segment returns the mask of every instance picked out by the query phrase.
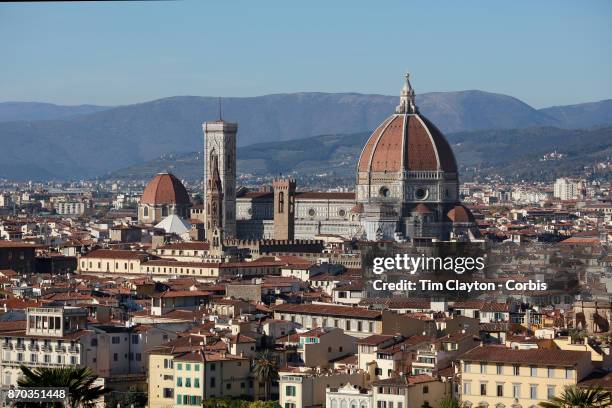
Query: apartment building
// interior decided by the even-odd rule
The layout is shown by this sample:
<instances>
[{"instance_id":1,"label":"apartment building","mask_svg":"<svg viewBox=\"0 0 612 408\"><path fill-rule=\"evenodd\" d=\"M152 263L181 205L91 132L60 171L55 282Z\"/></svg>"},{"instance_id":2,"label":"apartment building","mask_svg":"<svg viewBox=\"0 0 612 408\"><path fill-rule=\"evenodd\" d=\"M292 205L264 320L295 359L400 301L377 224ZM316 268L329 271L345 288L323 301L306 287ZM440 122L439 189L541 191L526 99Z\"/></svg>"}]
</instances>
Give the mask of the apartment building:
<instances>
[{"instance_id":1,"label":"apartment building","mask_svg":"<svg viewBox=\"0 0 612 408\"><path fill-rule=\"evenodd\" d=\"M119 250L97 249L79 257L78 264L78 273L105 276L116 276L135 277L141 275L141 264L151 257L143 252L138 252L127 250Z\"/></svg>"},{"instance_id":2,"label":"apartment building","mask_svg":"<svg viewBox=\"0 0 612 408\"><path fill-rule=\"evenodd\" d=\"M451 390L451 383L442 381L434 377L425 374L413 376L403 375L373 382L372 384L373 392L373 407L380 408L421 408L425 406L437 407L440 401L450 394Z\"/></svg>"},{"instance_id":3,"label":"apartment building","mask_svg":"<svg viewBox=\"0 0 612 408\"><path fill-rule=\"evenodd\" d=\"M423 347L418 348L416 352L415 358L411 366L411 371L413 375L426 374L432 376L437 376L441 370L450 366L452 361L460 354L478 346L481 341L479 337L472 334L463 331L450 334L427 344Z\"/></svg>"},{"instance_id":4,"label":"apartment building","mask_svg":"<svg viewBox=\"0 0 612 408\"><path fill-rule=\"evenodd\" d=\"M17 385L17 380L21 373L20 366L25 366L30 368L43 367L58 367L68 365L87 365L95 369L96 364L95 355L92 351L92 345L95 341L95 334L91 331L86 329L87 317L87 309L73 307L59 308L27 308L26 321L26 329L3 333L4 338L2 342L2 358L0 362L0 383L3 388Z\"/></svg>"},{"instance_id":5,"label":"apartment building","mask_svg":"<svg viewBox=\"0 0 612 408\"><path fill-rule=\"evenodd\" d=\"M333 328L316 328L303 333L298 334L298 342L297 351L302 363L306 366L316 368L316 367L325 368L330 365L330 361L349 355L353 355L357 350L354 337L344 334L343 329Z\"/></svg>"},{"instance_id":6,"label":"apartment building","mask_svg":"<svg viewBox=\"0 0 612 408\"><path fill-rule=\"evenodd\" d=\"M358 367L368 373L370 380L380 380L393 377L408 371L416 355L417 350L430 343L431 338L426 336L412 336L408 338L398 335L394 336L390 335L374 335L357 341L358 349Z\"/></svg>"},{"instance_id":7,"label":"apartment building","mask_svg":"<svg viewBox=\"0 0 612 408\"><path fill-rule=\"evenodd\" d=\"M482 406L495 407L502 404L508 407L520 405L525 408L537 407L540 403L560 394L566 386L575 385L592 372L592 365L589 352L552 349L513 349L500 346L482 346L473 349L459 357L460 363L460 389L461 401L468 407L478 407Z\"/></svg>"},{"instance_id":8,"label":"apartment building","mask_svg":"<svg viewBox=\"0 0 612 408\"><path fill-rule=\"evenodd\" d=\"M200 262L209 256L209 242L176 242L174 243L168 243L155 249L155 254L160 257L166 259L170 258L182 262Z\"/></svg>"},{"instance_id":9,"label":"apartment building","mask_svg":"<svg viewBox=\"0 0 612 408\"><path fill-rule=\"evenodd\" d=\"M204 341L200 341L192 336L188 336L155 348L150 352L149 363L149 408L163 408L181 406L201 406L202 399L218 397L240 397L246 395L254 395L255 391L250 373L249 358L230 354L224 350L207 350Z\"/></svg>"},{"instance_id":10,"label":"apartment building","mask_svg":"<svg viewBox=\"0 0 612 408\"><path fill-rule=\"evenodd\" d=\"M53 204L54 208L59 215L70 216L80 216L86 213L89 208L89 204L85 202L76 201L72 201L68 202L61 201Z\"/></svg>"},{"instance_id":11,"label":"apartment building","mask_svg":"<svg viewBox=\"0 0 612 408\"><path fill-rule=\"evenodd\" d=\"M343 329L345 334L352 336L361 338L374 334L380 334L382 331L382 312L355 307L325 304L283 304L279 305L274 308L274 318L299 323L304 329L312 329L318 327L326 327L339 328Z\"/></svg>"},{"instance_id":12,"label":"apartment building","mask_svg":"<svg viewBox=\"0 0 612 408\"><path fill-rule=\"evenodd\" d=\"M363 387L365 384L365 376L361 373L353 373L339 372L315 370L307 368L288 368L279 370L279 385L280 395L279 402L282 408L306 408L325 405L327 387L337 388L349 383L356 386Z\"/></svg>"}]
</instances>

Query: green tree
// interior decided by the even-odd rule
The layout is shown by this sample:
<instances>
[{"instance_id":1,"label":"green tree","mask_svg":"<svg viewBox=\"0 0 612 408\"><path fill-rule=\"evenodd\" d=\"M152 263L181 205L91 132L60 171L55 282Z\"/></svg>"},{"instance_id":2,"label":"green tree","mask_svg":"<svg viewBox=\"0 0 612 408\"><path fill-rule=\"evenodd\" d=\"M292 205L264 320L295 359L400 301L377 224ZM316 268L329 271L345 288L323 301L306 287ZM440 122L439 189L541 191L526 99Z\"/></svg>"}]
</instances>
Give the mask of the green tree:
<instances>
[{"instance_id":1,"label":"green tree","mask_svg":"<svg viewBox=\"0 0 612 408\"><path fill-rule=\"evenodd\" d=\"M13 404L17 407L54 407L85 408L94 407L96 401L100 399L107 391L101 386L95 386L94 383L98 378L89 368L85 367L70 366L57 368L46 368L46 367L31 369L21 365L22 376L17 383L20 388L37 387L50 387L67 388L69 393L66 403L56 403L38 404L30 402L20 403Z\"/></svg>"},{"instance_id":2,"label":"green tree","mask_svg":"<svg viewBox=\"0 0 612 408\"><path fill-rule=\"evenodd\" d=\"M116 408L118 405L123 408L128 408L132 406L135 408L144 408L147 406L148 398L146 392L129 391L127 392L112 392L106 397L105 408Z\"/></svg>"},{"instance_id":3,"label":"green tree","mask_svg":"<svg viewBox=\"0 0 612 408\"><path fill-rule=\"evenodd\" d=\"M253 362L252 371L258 381L264 383L265 391L265 399L270 400L271 387L273 382L278 380L278 367L276 359L270 350L264 350L256 355Z\"/></svg>"},{"instance_id":4,"label":"green tree","mask_svg":"<svg viewBox=\"0 0 612 408\"><path fill-rule=\"evenodd\" d=\"M605 391L599 386L591 388L579 388L575 386L565 388L562 394L558 397L551 398L548 402L541 402L539 405L544 408L601 408L610 407L612 403L610 392Z\"/></svg>"},{"instance_id":5,"label":"green tree","mask_svg":"<svg viewBox=\"0 0 612 408\"><path fill-rule=\"evenodd\" d=\"M281 407L278 401L267 401L257 400L259 401L251 402L248 407L249 408L281 408Z\"/></svg>"},{"instance_id":6,"label":"green tree","mask_svg":"<svg viewBox=\"0 0 612 408\"><path fill-rule=\"evenodd\" d=\"M439 408L462 408L463 404L457 399L451 396L448 396L441 401L439 405Z\"/></svg>"},{"instance_id":7,"label":"green tree","mask_svg":"<svg viewBox=\"0 0 612 408\"><path fill-rule=\"evenodd\" d=\"M577 343L581 343L584 338L586 334L584 330L577 329L575 328L571 328L568 332L568 334L572 342L572 343L576 344Z\"/></svg>"}]
</instances>

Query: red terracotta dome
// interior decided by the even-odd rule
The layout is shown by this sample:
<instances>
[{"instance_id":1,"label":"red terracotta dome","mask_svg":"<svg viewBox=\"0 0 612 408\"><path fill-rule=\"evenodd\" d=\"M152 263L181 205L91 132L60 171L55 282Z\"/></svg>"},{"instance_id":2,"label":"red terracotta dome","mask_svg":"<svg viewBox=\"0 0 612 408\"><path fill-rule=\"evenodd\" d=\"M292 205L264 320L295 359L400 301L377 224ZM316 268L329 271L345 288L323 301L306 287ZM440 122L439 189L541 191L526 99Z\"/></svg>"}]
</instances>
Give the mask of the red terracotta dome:
<instances>
[{"instance_id":1,"label":"red terracotta dome","mask_svg":"<svg viewBox=\"0 0 612 408\"><path fill-rule=\"evenodd\" d=\"M359 159L358 172L370 171L375 172L398 172L403 170L412 171L434 171L457 172L455 157L449 144L439 129L423 116L419 114L395 114L385 120L373 133L366 144Z\"/></svg>"},{"instance_id":2,"label":"red terracotta dome","mask_svg":"<svg viewBox=\"0 0 612 408\"><path fill-rule=\"evenodd\" d=\"M159 204L173 204L186 205L190 204L190 199L186 189L179 179L169 173L159 173L148 183L141 197L141 204L148 204L152 205Z\"/></svg>"},{"instance_id":3,"label":"red terracotta dome","mask_svg":"<svg viewBox=\"0 0 612 408\"><path fill-rule=\"evenodd\" d=\"M414 209L413 211L418 213L422 215L431 214L432 212L430 208L426 205L422 203L419 203Z\"/></svg>"},{"instance_id":4,"label":"red terracotta dome","mask_svg":"<svg viewBox=\"0 0 612 408\"><path fill-rule=\"evenodd\" d=\"M472 223L475 221L474 217L472 213L468 208L461 204L457 204L447 212L447 217L454 223Z\"/></svg>"},{"instance_id":5,"label":"red terracotta dome","mask_svg":"<svg viewBox=\"0 0 612 408\"><path fill-rule=\"evenodd\" d=\"M387 118L372 134L362 151L358 165L358 172L381 172L420 171L442 171L456 173L457 169L455 158L451 148L441 131L425 117L420 114L415 103L414 92L407 77L400 99L400 104L397 108L395 114Z\"/></svg>"}]
</instances>

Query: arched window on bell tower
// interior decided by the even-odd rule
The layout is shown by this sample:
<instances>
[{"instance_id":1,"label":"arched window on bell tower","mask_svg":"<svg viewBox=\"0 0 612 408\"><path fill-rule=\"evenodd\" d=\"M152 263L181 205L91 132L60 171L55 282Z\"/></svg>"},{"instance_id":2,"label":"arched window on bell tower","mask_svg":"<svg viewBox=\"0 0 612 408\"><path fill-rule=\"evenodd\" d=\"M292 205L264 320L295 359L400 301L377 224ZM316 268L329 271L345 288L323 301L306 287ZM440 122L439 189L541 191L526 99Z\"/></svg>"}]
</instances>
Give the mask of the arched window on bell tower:
<instances>
[{"instance_id":1,"label":"arched window on bell tower","mask_svg":"<svg viewBox=\"0 0 612 408\"><path fill-rule=\"evenodd\" d=\"M280 191L282 192L279 192L278 205L278 211L279 213L283 213L284 211L284 192Z\"/></svg>"}]
</instances>

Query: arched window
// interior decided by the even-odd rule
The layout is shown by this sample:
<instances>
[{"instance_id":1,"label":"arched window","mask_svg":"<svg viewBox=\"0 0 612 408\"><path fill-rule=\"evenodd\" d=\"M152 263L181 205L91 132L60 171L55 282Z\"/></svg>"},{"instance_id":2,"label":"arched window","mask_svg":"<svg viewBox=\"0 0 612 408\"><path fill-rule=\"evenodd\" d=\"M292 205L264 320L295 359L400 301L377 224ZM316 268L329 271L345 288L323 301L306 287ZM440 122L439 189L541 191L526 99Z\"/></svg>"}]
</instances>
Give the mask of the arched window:
<instances>
[{"instance_id":1,"label":"arched window","mask_svg":"<svg viewBox=\"0 0 612 408\"><path fill-rule=\"evenodd\" d=\"M284 211L284 192L280 191L282 192L279 192L278 205L278 213L283 213Z\"/></svg>"},{"instance_id":2,"label":"arched window","mask_svg":"<svg viewBox=\"0 0 612 408\"><path fill-rule=\"evenodd\" d=\"M149 211L148 206L145 205L143 208L143 215L144 217L148 217L149 215Z\"/></svg>"},{"instance_id":3,"label":"arched window","mask_svg":"<svg viewBox=\"0 0 612 408\"><path fill-rule=\"evenodd\" d=\"M168 216L168 208L167 206L163 206L162 209L162 217L164 217Z\"/></svg>"}]
</instances>

